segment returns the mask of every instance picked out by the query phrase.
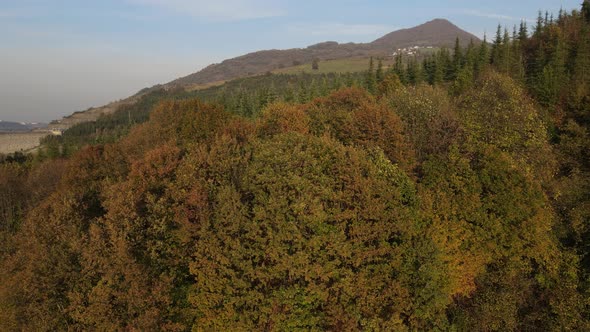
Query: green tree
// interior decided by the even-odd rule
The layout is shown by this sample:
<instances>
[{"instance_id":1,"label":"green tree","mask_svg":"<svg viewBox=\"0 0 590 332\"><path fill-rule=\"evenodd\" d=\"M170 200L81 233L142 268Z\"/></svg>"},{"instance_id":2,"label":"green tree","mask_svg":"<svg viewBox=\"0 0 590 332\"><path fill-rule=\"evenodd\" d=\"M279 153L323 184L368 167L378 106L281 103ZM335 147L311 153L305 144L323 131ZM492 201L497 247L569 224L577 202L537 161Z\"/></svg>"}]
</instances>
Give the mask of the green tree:
<instances>
[{"instance_id":1,"label":"green tree","mask_svg":"<svg viewBox=\"0 0 590 332\"><path fill-rule=\"evenodd\" d=\"M314 58L312 62L312 70L319 70L319 60L318 58Z\"/></svg>"},{"instance_id":2,"label":"green tree","mask_svg":"<svg viewBox=\"0 0 590 332\"><path fill-rule=\"evenodd\" d=\"M373 57L371 57L369 63L369 67L365 75L365 85L368 91L372 93L375 93L376 85L377 85L376 74L375 70L374 65Z\"/></svg>"},{"instance_id":3,"label":"green tree","mask_svg":"<svg viewBox=\"0 0 590 332\"><path fill-rule=\"evenodd\" d=\"M376 83L379 84L381 83L384 77L384 75L383 64L382 59L379 59L375 76L376 76Z\"/></svg>"},{"instance_id":4,"label":"green tree","mask_svg":"<svg viewBox=\"0 0 590 332\"><path fill-rule=\"evenodd\" d=\"M588 24L589 22L590 24L590 1L588 0L584 0L582 4L582 15Z\"/></svg>"},{"instance_id":5,"label":"green tree","mask_svg":"<svg viewBox=\"0 0 590 332\"><path fill-rule=\"evenodd\" d=\"M462 50L458 36L455 41L455 44L453 54L453 71L452 80L456 79L463 66L464 61L465 61L464 57L462 53Z\"/></svg>"},{"instance_id":6,"label":"green tree","mask_svg":"<svg viewBox=\"0 0 590 332\"><path fill-rule=\"evenodd\" d=\"M523 90L512 80L506 76L492 72L489 72L478 80L472 90L462 96L459 104L461 121L465 127L466 139L467 144L474 146L491 145L509 153L515 160L521 161L520 168L526 172L535 172L539 178L548 179L553 173L553 160L548 142L547 129L532 101L528 98Z\"/></svg>"},{"instance_id":7,"label":"green tree","mask_svg":"<svg viewBox=\"0 0 590 332\"><path fill-rule=\"evenodd\" d=\"M474 67L475 75L476 77L485 70L490 60L489 57L489 53L487 39L486 35L484 35L484 38L479 48L477 60Z\"/></svg>"}]
</instances>

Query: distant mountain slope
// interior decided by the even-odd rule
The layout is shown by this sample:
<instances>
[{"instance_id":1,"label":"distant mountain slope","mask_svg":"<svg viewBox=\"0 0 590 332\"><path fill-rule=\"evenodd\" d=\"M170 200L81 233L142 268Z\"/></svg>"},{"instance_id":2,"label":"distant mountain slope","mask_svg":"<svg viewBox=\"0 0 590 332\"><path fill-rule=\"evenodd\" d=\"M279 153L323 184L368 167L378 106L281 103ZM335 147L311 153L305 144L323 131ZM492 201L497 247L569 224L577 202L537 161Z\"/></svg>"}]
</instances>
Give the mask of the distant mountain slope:
<instances>
[{"instance_id":1,"label":"distant mountain slope","mask_svg":"<svg viewBox=\"0 0 590 332\"><path fill-rule=\"evenodd\" d=\"M121 106L133 104L147 91L151 91L151 89L145 89L130 97L117 101L112 102L106 105L99 107L93 107L88 109L88 110L76 112L61 119L53 121L48 125L49 129L65 130L77 124L93 121L95 121L101 116L111 114L118 110Z\"/></svg>"},{"instance_id":2,"label":"distant mountain slope","mask_svg":"<svg viewBox=\"0 0 590 332\"><path fill-rule=\"evenodd\" d=\"M339 59L343 58L369 56L380 56L391 55L396 49L414 46L431 46L440 47L444 46L451 47L458 36L464 46L472 39L479 42L477 37L459 28L447 20L441 19L436 19L413 28L400 30L390 33L370 43L355 44L355 43L340 44L336 42L325 42L310 46L304 49L272 50L259 51L223 61L219 64L213 64L196 73L174 80L166 85L171 86L183 86L200 85L214 82L230 80L235 78L258 74L303 63L309 63L315 58L322 60Z\"/></svg>"},{"instance_id":3,"label":"distant mountain slope","mask_svg":"<svg viewBox=\"0 0 590 332\"><path fill-rule=\"evenodd\" d=\"M0 120L0 132L25 132L37 129L45 128L48 124L40 123L25 123L5 121Z\"/></svg>"},{"instance_id":4,"label":"distant mountain slope","mask_svg":"<svg viewBox=\"0 0 590 332\"><path fill-rule=\"evenodd\" d=\"M0 132L24 131L28 131L29 129L26 125L19 123L16 122L0 121Z\"/></svg>"}]
</instances>

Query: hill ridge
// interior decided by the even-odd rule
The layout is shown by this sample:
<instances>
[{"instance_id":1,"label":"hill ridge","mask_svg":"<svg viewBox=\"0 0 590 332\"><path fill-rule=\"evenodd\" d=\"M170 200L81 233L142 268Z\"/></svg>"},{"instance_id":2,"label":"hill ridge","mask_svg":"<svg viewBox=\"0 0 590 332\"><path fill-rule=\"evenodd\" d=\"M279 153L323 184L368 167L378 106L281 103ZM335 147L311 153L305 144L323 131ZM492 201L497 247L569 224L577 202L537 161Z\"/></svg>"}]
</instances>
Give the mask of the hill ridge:
<instances>
[{"instance_id":1,"label":"hill ridge","mask_svg":"<svg viewBox=\"0 0 590 332\"><path fill-rule=\"evenodd\" d=\"M256 51L225 60L220 63L210 65L199 71L169 82L165 86L182 86L199 85L214 82L225 81L241 77L255 75L285 67L293 66L298 63L309 63L315 58L322 60L329 60L356 57L381 56L391 55L396 49L413 46L426 46L449 47L453 45L457 36L464 47L471 40L479 42L479 38L455 25L447 19L437 18L414 27L393 31L369 43L340 43L332 41L327 41L314 44L304 48L294 48L281 50L275 49Z\"/></svg>"}]
</instances>

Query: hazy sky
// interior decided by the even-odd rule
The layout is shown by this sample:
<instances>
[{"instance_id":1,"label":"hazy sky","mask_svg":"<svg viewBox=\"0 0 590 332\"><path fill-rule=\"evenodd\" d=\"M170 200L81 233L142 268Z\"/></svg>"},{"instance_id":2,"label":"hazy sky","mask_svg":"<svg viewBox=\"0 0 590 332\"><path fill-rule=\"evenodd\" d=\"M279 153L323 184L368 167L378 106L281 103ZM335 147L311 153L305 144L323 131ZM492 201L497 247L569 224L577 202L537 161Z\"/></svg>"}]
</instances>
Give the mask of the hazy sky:
<instances>
[{"instance_id":1,"label":"hazy sky","mask_svg":"<svg viewBox=\"0 0 590 332\"><path fill-rule=\"evenodd\" d=\"M414 26L439 17L448 19L462 28L479 36L486 32L493 35L498 23L511 26L523 19L534 21L539 10L557 12L560 7L570 10L579 7L582 0L494 1L457 1L329 0L120 0L0 0L0 120L15 121L48 121L94 106L99 106L128 96L143 88L166 82L194 72L211 63L261 49L303 47L326 40L345 42L369 42L390 31Z\"/></svg>"}]
</instances>

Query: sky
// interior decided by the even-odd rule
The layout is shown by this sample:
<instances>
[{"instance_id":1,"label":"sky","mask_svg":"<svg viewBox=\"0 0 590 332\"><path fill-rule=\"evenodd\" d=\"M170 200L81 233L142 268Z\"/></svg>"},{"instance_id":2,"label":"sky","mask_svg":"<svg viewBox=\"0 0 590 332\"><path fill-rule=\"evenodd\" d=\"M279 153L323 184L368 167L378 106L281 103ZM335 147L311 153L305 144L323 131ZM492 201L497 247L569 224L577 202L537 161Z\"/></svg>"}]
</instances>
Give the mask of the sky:
<instances>
[{"instance_id":1,"label":"sky","mask_svg":"<svg viewBox=\"0 0 590 332\"><path fill-rule=\"evenodd\" d=\"M0 0L0 121L47 122L69 114L130 96L143 88L170 81L197 71L210 64L257 50L305 47L322 41L355 42L369 42L391 31L415 26L435 18L446 18L463 29L481 37L486 33L493 37L498 23L511 27L524 19L532 26L539 10L557 13L560 7L567 10L578 9L582 0L438 1L350 0L53 0Z\"/></svg>"}]
</instances>

